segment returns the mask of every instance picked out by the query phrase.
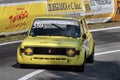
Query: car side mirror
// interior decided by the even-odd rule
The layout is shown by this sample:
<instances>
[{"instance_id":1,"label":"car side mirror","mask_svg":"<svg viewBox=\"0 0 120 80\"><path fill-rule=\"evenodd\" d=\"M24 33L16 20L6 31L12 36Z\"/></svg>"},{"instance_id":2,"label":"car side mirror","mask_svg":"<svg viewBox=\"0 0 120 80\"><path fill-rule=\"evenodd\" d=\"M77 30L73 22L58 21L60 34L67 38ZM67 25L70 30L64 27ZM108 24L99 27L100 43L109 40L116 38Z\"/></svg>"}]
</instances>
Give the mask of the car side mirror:
<instances>
[{"instance_id":1,"label":"car side mirror","mask_svg":"<svg viewBox=\"0 0 120 80\"><path fill-rule=\"evenodd\" d=\"M25 34L27 37L29 33L29 31L26 31Z\"/></svg>"},{"instance_id":2,"label":"car side mirror","mask_svg":"<svg viewBox=\"0 0 120 80\"><path fill-rule=\"evenodd\" d=\"M87 34L83 34L82 36L83 40L85 40L87 36L85 35Z\"/></svg>"}]
</instances>

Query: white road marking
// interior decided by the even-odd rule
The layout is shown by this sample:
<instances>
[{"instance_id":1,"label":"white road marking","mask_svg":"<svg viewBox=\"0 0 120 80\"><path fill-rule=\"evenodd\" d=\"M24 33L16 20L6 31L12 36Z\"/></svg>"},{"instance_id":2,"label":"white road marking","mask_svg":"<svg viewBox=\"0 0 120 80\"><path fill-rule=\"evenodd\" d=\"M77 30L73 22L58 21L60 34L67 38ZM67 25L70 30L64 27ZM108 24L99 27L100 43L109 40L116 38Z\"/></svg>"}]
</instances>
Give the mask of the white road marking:
<instances>
[{"instance_id":1,"label":"white road marking","mask_svg":"<svg viewBox=\"0 0 120 80\"><path fill-rule=\"evenodd\" d=\"M22 42L22 40L18 40L20 41L15 41L11 42L1 43L0 46L11 44L18 43Z\"/></svg>"},{"instance_id":2,"label":"white road marking","mask_svg":"<svg viewBox=\"0 0 120 80\"><path fill-rule=\"evenodd\" d=\"M18 79L19 80L26 80L38 74L43 72L44 71L46 70L37 70L33 72L28 74L27 75L23 77Z\"/></svg>"},{"instance_id":3,"label":"white road marking","mask_svg":"<svg viewBox=\"0 0 120 80\"><path fill-rule=\"evenodd\" d=\"M106 54L117 53L115 52L120 52L120 48L119 50L115 50L102 52L98 53L95 54L95 56Z\"/></svg>"},{"instance_id":4,"label":"white road marking","mask_svg":"<svg viewBox=\"0 0 120 80\"><path fill-rule=\"evenodd\" d=\"M103 31L115 29L120 29L120 26L116 26L118 27L111 27L107 28L95 29L90 30L90 32L94 32Z\"/></svg>"}]
</instances>

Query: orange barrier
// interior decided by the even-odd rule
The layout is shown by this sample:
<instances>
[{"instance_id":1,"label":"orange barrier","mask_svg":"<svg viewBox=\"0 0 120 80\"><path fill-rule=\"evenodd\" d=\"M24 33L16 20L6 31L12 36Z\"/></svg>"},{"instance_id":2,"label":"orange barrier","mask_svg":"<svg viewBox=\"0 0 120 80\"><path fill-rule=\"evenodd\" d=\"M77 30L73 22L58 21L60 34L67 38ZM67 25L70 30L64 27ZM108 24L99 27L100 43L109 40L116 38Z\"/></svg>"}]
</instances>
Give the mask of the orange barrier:
<instances>
[{"instance_id":1,"label":"orange barrier","mask_svg":"<svg viewBox=\"0 0 120 80\"><path fill-rule=\"evenodd\" d=\"M112 20L113 21L119 21L120 19L120 0L114 0L115 8L114 14Z\"/></svg>"}]
</instances>

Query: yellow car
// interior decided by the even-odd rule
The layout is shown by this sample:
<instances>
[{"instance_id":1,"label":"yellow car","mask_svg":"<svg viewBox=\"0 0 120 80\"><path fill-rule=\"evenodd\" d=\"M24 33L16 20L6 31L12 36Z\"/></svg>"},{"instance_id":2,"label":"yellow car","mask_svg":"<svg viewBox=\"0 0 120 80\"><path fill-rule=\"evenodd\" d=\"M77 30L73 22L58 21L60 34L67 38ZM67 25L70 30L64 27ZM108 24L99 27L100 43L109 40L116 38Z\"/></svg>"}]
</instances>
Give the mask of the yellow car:
<instances>
[{"instance_id":1,"label":"yellow car","mask_svg":"<svg viewBox=\"0 0 120 80\"><path fill-rule=\"evenodd\" d=\"M92 63L94 59L94 47L95 43L91 33L89 32L88 27L84 18L83 17L79 18L75 18L56 16L43 16L35 19L29 32L28 31L28 36L26 37L18 48L17 53L17 62L19 63L20 67L24 67L28 65L48 65L53 66L51 65L64 66L68 66L73 68L77 71L84 71L84 65L86 61L90 63Z\"/></svg>"}]
</instances>

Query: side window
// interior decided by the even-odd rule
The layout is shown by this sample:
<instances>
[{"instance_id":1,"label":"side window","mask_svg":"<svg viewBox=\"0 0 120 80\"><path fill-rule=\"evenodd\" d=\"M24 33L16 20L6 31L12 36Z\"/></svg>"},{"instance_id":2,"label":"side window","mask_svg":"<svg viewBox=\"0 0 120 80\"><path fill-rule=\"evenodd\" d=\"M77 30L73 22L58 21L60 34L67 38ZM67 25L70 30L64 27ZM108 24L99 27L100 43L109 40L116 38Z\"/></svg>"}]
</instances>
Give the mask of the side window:
<instances>
[{"instance_id":1,"label":"side window","mask_svg":"<svg viewBox=\"0 0 120 80\"><path fill-rule=\"evenodd\" d=\"M82 21L84 32L87 33L88 31L87 25L84 19Z\"/></svg>"},{"instance_id":2,"label":"side window","mask_svg":"<svg viewBox=\"0 0 120 80\"><path fill-rule=\"evenodd\" d=\"M83 24L81 20L80 23L81 34L84 34Z\"/></svg>"}]
</instances>

